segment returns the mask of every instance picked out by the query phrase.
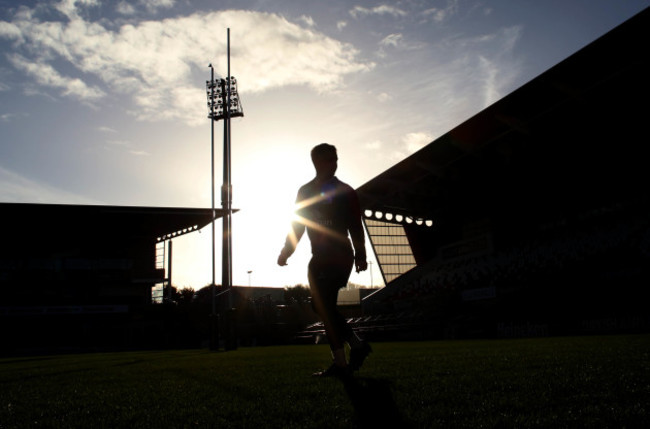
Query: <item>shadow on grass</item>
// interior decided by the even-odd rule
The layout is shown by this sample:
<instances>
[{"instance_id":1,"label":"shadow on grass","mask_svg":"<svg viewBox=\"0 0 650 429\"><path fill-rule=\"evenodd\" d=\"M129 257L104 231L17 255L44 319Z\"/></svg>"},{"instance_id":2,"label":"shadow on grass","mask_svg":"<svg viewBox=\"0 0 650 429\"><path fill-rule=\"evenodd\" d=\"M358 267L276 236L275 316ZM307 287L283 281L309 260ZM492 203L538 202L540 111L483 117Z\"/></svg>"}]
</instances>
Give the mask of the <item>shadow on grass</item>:
<instances>
[{"instance_id":1,"label":"shadow on grass","mask_svg":"<svg viewBox=\"0 0 650 429\"><path fill-rule=\"evenodd\" d=\"M399 425L395 427L405 428L411 426L403 419L393 398L390 381L386 380L359 377L343 381L343 385L355 411L357 426L362 428L393 427L393 425Z\"/></svg>"}]
</instances>

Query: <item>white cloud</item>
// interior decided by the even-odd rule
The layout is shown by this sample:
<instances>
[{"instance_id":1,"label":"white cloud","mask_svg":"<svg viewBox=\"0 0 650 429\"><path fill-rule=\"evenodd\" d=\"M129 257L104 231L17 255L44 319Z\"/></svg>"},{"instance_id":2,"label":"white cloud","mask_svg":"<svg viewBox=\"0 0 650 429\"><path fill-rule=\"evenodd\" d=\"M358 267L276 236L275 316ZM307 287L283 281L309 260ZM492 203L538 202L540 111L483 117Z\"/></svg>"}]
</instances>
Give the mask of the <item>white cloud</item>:
<instances>
[{"instance_id":1,"label":"white cloud","mask_svg":"<svg viewBox=\"0 0 650 429\"><path fill-rule=\"evenodd\" d=\"M482 36L465 38L453 37L439 41L436 46L437 58L427 58L424 54L421 61L415 62L413 67L405 68L402 73L402 94L398 97L394 94L400 105L407 106L411 130L425 129L431 130L437 137L515 89L522 72L521 59L516 55L515 50L521 34L521 27L507 27Z\"/></svg>"},{"instance_id":2,"label":"white cloud","mask_svg":"<svg viewBox=\"0 0 650 429\"><path fill-rule=\"evenodd\" d=\"M174 6L176 0L140 0L140 3L144 5L147 10L151 12L156 12L160 8L170 8Z\"/></svg>"},{"instance_id":3,"label":"white cloud","mask_svg":"<svg viewBox=\"0 0 650 429\"><path fill-rule=\"evenodd\" d=\"M20 43L24 42L21 29L17 25L4 21L0 21L0 35L8 39L12 39L17 41ZM29 17L26 18L29 19Z\"/></svg>"},{"instance_id":4,"label":"white cloud","mask_svg":"<svg viewBox=\"0 0 650 429\"><path fill-rule=\"evenodd\" d=\"M160 9L167 9L171 8L176 4L175 0L138 0L137 5L141 6L148 12L154 14ZM136 6L133 2L122 0L117 4L116 9L117 12L123 15L134 15L137 13Z\"/></svg>"},{"instance_id":5,"label":"white cloud","mask_svg":"<svg viewBox=\"0 0 650 429\"><path fill-rule=\"evenodd\" d=\"M105 150L110 151L117 150L123 153L125 152L137 156L148 156L151 154L148 152L134 147L134 145L128 140L115 139L105 140L106 145L104 147ZM107 127L100 127L101 131L108 132L118 132L109 128L106 130Z\"/></svg>"},{"instance_id":6,"label":"white cloud","mask_svg":"<svg viewBox=\"0 0 650 429\"><path fill-rule=\"evenodd\" d=\"M338 21L336 25L338 30L341 31L347 26L347 22L345 21Z\"/></svg>"},{"instance_id":7,"label":"white cloud","mask_svg":"<svg viewBox=\"0 0 650 429\"><path fill-rule=\"evenodd\" d=\"M3 122L10 122L14 119L20 116L14 113L5 113L0 115L0 120Z\"/></svg>"},{"instance_id":8,"label":"white cloud","mask_svg":"<svg viewBox=\"0 0 650 429\"><path fill-rule=\"evenodd\" d=\"M382 39L379 43L379 47L375 54L378 58L384 59L395 53L394 50L403 51L415 50L425 47L425 44L420 42L406 41L402 33L392 33ZM387 52L393 49L393 52Z\"/></svg>"},{"instance_id":9,"label":"white cloud","mask_svg":"<svg viewBox=\"0 0 650 429\"><path fill-rule=\"evenodd\" d=\"M399 33L395 33L387 36L382 39L379 44L383 46L390 46L397 47L403 39L403 35Z\"/></svg>"},{"instance_id":10,"label":"white cloud","mask_svg":"<svg viewBox=\"0 0 650 429\"><path fill-rule=\"evenodd\" d=\"M73 18L78 17L78 10L83 7L91 6L95 6L99 5L99 0L62 0L54 6L58 11L62 13L69 18Z\"/></svg>"},{"instance_id":11,"label":"white cloud","mask_svg":"<svg viewBox=\"0 0 650 429\"><path fill-rule=\"evenodd\" d=\"M433 135L427 132L411 132L404 135L399 138L399 144L395 146L391 152L386 152L388 159L392 162L398 162L402 160L421 149L433 141L434 139Z\"/></svg>"},{"instance_id":12,"label":"white cloud","mask_svg":"<svg viewBox=\"0 0 650 429\"><path fill-rule=\"evenodd\" d=\"M356 6L352 9L349 12L352 17L357 18L366 16L371 15L390 15L396 17L406 16L407 12L394 6L384 4L384 5L377 6L372 8L367 8L360 6Z\"/></svg>"},{"instance_id":13,"label":"white cloud","mask_svg":"<svg viewBox=\"0 0 650 429\"><path fill-rule=\"evenodd\" d=\"M429 19L429 18L437 23L447 20L450 16L455 15L458 11L458 0L448 0L446 7L442 8L431 8L424 11L420 14Z\"/></svg>"},{"instance_id":14,"label":"white cloud","mask_svg":"<svg viewBox=\"0 0 650 429\"><path fill-rule=\"evenodd\" d=\"M383 38L379 43L380 47L378 54L380 57L384 57L386 53L383 48L393 48L403 50L410 50L421 49L426 45L420 42L410 41L405 40L403 34L399 33L393 33Z\"/></svg>"},{"instance_id":15,"label":"white cloud","mask_svg":"<svg viewBox=\"0 0 650 429\"><path fill-rule=\"evenodd\" d=\"M87 86L81 79L63 76L55 69L51 65L43 63L31 62L21 55L12 55L8 58L14 66L32 76L41 85L54 88L61 89L61 94L65 96L75 97L83 101L92 101L100 98L104 96L104 92L99 89Z\"/></svg>"},{"instance_id":16,"label":"white cloud","mask_svg":"<svg viewBox=\"0 0 650 429\"><path fill-rule=\"evenodd\" d=\"M480 75L480 82L482 83L483 107L491 104L505 95L505 91L510 88L512 84L516 79L519 73L520 67L514 57L513 52L516 44L520 38L521 32L521 27L517 26L502 29L498 32L482 38L479 42L481 44L489 44L493 47L492 51L478 55L478 63L477 70Z\"/></svg>"},{"instance_id":17,"label":"white cloud","mask_svg":"<svg viewBox=\"0 0 650 429\"><path fill-rule=\"evenodd\" d=\"M425 146L433 141L433 137L430 133L424 132L413 132L409 133L402 137L401 143L405 148L408 153L411 154L421 149Z\"/></svg>"},{"instance_id":18,"label":"white cloud","mask_svg":"<svg viewBox=\"0 0 650 429\"><path fill-rule=\"evenodd\" d=\"M97 128L99 129L98 130L105 133L117 133L117 130L114 129L110 127L106 126L101 126Z\"/></svg>"},{"instance_id":19,"label":"white cloud","mask_svg":"<svg viewBox=\"0 0 650 429\"><path fill-rule=\"evenodd\" d=\"M309 27L315 27L315 22L312 17L304 15L303 15L301 16L300 16L299 20L303 22Z\"/></svg>"},{"instance_id":20,"label":"white cloud","mask_svg":"<svg viewBox=\"0 0 650 429\"><path fill-rule=\"evenodd\" d=\"M126 15L131 15L135 14L135 7L131 4L125 1L121 1L116 7L116 11L121 14Z\"/></svg>"},{"instance_id":21,"label":"white cloud","mask_svg":"<svg viewBox=\"0 0 650 429\"><path fill-rule=\"evenodd\" d=\"M331 91L342 86L344 75L370 70L374 64L357 60L359 53L353 46L328 37L312 29L302 27L275 14L246 11L220 11L123 25L114 30L96 22L89 22L79 16L73 0L68 0L57 5L70 18L66 21L40 21L34 17L38 11L22 9L11 22L0 22L0 37L15 41L15 53L11 55L13 66L27 72L40 85L61 89L63 94L90 101L104 95L102 90L87 83L96 78L104 89L130 97L134 105L129 111L141 120L181 120L189 124L203 124L205 117L205 94L203 86L210 62L223 74L226 70L226 28L231 28L231 55L232 73L238 78L242 95L290 85L305 85L319 92ZM162 7L170 2L148 3ZM95 4L86 0L85 5Z\"/></svg>"},{"instance_id":22,"label":"white cloud","mask_svg":"<svg viewBox=\"0 0 650 429\"><path fill-rule=\"evenodd\" d=\"M492 103L500 98L500 92L498 86L499 69L497 65L488 59L481 56L479 59L480 68L484 77L484 104L487 105Z\"/></svg>"}]
</instances>

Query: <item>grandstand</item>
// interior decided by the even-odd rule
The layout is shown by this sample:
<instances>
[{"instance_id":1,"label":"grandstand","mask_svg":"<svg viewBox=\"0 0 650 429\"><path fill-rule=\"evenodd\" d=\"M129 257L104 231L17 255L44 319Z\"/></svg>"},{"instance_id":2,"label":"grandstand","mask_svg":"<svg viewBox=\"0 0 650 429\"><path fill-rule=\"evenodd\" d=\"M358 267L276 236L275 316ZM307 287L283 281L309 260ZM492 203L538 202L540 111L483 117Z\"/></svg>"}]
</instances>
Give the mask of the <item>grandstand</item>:
<instances>
[{"instance_id":1,"label":"grandstand","mask_svg":"<svg viewBox=\"0 0 650 429\"><path fill-rule=\"evenodd\" d=\"M350 319L356 328L378 338L385 334L413 338L516 336L647 330L649 323L643 292L649 281L650 235L650 171L645 146L649 133L645 122L650 115L650 59L647 54L650 37L650 9L645 10L360 187L358 191L370 240L387 286L364 299L365 320Z\"/></svg>"},{"instance_id":2,"label":"grandstand","mask_svg":"<svg viewBox=\"0 0 650 429\"><path fill-rule=\"evenodd\" d=\"M171 264L163 265L165 247L171 238L198 231L212 221L214 215L211 209L44 204L0 203L5 228L0 256L0 288L2 295L0 306L0 323L7 327L0 349L0 354L111 349L184 345L187 339L177 335L180 321L171 327L166 306L152 306L152 290L156 285L171 284ZM175 334L178 341L169 339ZM222 216L220 209L215 216Z\"/></svg>"}]
</instances>

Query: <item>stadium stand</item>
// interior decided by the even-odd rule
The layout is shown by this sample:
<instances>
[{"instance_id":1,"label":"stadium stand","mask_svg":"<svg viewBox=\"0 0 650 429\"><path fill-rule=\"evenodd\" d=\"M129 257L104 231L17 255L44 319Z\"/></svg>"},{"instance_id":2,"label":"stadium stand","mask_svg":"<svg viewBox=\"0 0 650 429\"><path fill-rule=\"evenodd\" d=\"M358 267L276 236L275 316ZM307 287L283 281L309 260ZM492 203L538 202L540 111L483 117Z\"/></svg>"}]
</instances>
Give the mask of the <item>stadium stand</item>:
<instances>
[{"instance_id":1,"label":"stadium stand","mask_svg":"<svg viewBox=\"0 0 650 429\"><path fill-rule=\"evenodd\" d=\"M170 284L169 271L157 259L156 249L173 237L195 232L209 223L214 216L211 209L75 205L0 203L0 210L5 227L0 255L0 287L2 294L0 305L0 323L5 327L3 340L0 345L0 354L43 353L117 349L186 346L195 341L184 329L185 320L175 319L168 306L152 306L152 289L157 284Z\"/></svg>"},{"instance_id":2,"label":"stadium stand","mask_svg":"<svg viewBox=\"0 0 650 429\"><path fill-rule=\"evenodd\" d=\"M650 180L645 144L648 140L650 58L645 53L650 35L650 9L645 10L373 179L358 189L369 236L387 285L363 300L365 320L351 320L356 329L372 335L402 337L512 336L647 330L650 325L643 292L649 281L650 199L647 184Z\"/></svg>"}]
</instances>

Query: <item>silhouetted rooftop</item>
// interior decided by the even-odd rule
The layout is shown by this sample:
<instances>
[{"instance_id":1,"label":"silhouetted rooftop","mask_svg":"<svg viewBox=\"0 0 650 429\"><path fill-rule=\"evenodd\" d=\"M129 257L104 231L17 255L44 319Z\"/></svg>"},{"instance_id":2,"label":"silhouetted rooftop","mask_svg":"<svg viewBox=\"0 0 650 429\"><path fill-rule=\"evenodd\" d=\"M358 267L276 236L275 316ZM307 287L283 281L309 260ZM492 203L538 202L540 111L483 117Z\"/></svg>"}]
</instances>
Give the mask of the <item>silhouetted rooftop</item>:
<instances>
[{"instance_id":1,"label":"silhouetted rooftop","mask_svg":"<svg viewBox=\"0 0 650 429\"><path fill-rule=\"evenodd\" d=\"M648 174L645 152L648 130L646 123L650 113L648 98L650 94L650 57L647 53L650 36L650 9L646 9L526 84L451 130L430 144L361 186L358 191L363 209L433 220L434 224L450 216L467 215L468 211L494 212L499 202L517 199L519 206L545 210L556 210L559 205L590 205L593 199L620 198L620 193L646 193Z\"/></svg>"},{"instance_id":2,"label":"silhouetted rooftop","mask_svg":"<svg viewBox=\"0 0 650 429\"><path fill-rule=\"evenodd\" d=\"M121 236L147 236L155 239L169 234L178 235L200 229L212 221L212 210L199 208L153 207L83 205L13 203L0 203L0 211L4 225L5 233L15 237L35 237L44 240L71 235L87 235L95 240L100 240L104 237L117 234ZM220 209L215 210L216 219L222 217L224 212Z\"/></svg>"}]
</instances>

